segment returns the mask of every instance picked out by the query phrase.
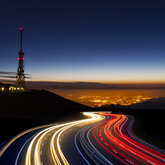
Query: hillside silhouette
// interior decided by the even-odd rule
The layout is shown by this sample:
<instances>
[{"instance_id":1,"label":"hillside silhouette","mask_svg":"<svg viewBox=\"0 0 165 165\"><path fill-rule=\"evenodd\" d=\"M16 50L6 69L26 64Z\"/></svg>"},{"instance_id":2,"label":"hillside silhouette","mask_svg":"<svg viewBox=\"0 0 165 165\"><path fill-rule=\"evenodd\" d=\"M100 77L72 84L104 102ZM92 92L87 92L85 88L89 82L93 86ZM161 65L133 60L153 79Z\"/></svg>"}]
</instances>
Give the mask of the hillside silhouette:
<instances>
[{"instance_id":1,"label":"hillside silhouette","mask_svg":"<svg viewBox=\"0 0 165 165\"><path fill-rule=\"evenodd\" d=\"M93 109L91 108L86 106L67 99L57 95L45 90L29 90L31 91L23 92L1 92L0 95L0 128L3 133L0 138L0 141L8 140L13 136L14 136L23 131L26 129L44 124L45 124L62 121L79 119L83 117L80 112L85 111L89 111Z\"/></svg>"}]
</instances>

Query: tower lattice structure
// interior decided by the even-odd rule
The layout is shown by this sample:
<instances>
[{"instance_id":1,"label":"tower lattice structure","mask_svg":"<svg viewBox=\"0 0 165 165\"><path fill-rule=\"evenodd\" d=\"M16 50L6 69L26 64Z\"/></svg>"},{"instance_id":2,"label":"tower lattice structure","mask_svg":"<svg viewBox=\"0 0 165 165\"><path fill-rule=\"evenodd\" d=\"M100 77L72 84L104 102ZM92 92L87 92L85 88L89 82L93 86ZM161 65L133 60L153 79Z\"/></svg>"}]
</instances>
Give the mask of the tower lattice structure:
<instances>
[{"instance_id":1,"label":"tower lattice structure","mask_svg":"<svg viewBox=\"0 0 165 165\"><path fill-rule=\"evenodd\" d=\"M18 66L16 78L16 86L21 87L25 87L25 81L24 66L24 54L22 50L22 34L23 28L20 28L20 48L18 60Z\"/></svg>"}]
</instances>

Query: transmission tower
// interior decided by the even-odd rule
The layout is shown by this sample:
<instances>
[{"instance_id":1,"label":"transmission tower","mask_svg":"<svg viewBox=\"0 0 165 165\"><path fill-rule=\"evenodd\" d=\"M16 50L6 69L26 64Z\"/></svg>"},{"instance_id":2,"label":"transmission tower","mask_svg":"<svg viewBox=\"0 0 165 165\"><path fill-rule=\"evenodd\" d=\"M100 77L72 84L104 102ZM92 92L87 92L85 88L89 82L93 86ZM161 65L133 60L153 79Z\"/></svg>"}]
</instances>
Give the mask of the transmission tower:
<instances>
[{"instance_id":1,"label":"transmission tower","mask_svg":"<svg viewBox=\"0 0 165 165\"><path fill-rule=\"evenodd\" d=\"M20 30L20 48L18 60L18 66L16 80L16 86L21 87L25 87L25 81L24 66L24 54L22 50L22 34L23 28L18 29Z\"/></svg>"}]
</instances>

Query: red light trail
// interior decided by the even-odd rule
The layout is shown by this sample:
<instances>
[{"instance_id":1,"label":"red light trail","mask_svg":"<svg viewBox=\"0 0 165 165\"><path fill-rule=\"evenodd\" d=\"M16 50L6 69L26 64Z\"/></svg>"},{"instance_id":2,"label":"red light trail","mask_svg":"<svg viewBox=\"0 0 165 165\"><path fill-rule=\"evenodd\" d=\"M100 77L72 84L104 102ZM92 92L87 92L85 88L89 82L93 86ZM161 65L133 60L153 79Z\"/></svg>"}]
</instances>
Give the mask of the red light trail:
<instances>
[{"instance_id":1,"label":"red light trail","mask_svg":"<svg viewBox=\"0 0 165 165\"><path fill-rule=\"evenodd\" d=\"M128 134L127 126L131 118L128 117L124 115L113 114L109 114L105 113L104 115L111 118L105 121L100 123L94 127L92 132L95 139L101 147L105 149L108 153L112 155L123 163L126 164L152 164L156 165L165 164L165 155L150 148L136 141ZM123 127L126 126L126 128Z\"/></svg>"}]
</instances>

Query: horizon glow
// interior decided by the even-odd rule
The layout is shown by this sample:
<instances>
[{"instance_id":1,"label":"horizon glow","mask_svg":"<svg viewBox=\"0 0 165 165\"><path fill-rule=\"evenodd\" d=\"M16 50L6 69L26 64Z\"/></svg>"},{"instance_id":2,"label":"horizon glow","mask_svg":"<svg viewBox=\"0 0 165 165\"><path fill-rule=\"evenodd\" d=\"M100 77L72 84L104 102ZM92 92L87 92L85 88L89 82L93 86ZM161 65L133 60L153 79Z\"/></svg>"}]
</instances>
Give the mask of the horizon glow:
<instances>
[{"instance_id":1,"label":"horizon glow","mask_svg":"<svg viewBox=\"0 0 165 165\"><path fill-rule=\"evenodd\" d=\"M57 81L72 82L76 81L91 82L120 83L165 83L165 24L164 18L165 14L164 8L165 2L160 2L154 1L153 3L134 1L129 1L126 3L121 0L118 2L110 2L102 3L96 2L93 5L93 1L72 3L64 2L42 2L39 4L36 2L10 3L4 1L0 7L0 14L4 16L1 20L2 25L0 33L1 36L0 41L0 71L16 71L18 66L19 38L19 32L20 22L23 29L23 51L25 54L25 73L31 74L31 81ZM17 12L20 8L24 8L20 16Z\"/></svg>"}]
</instances>

